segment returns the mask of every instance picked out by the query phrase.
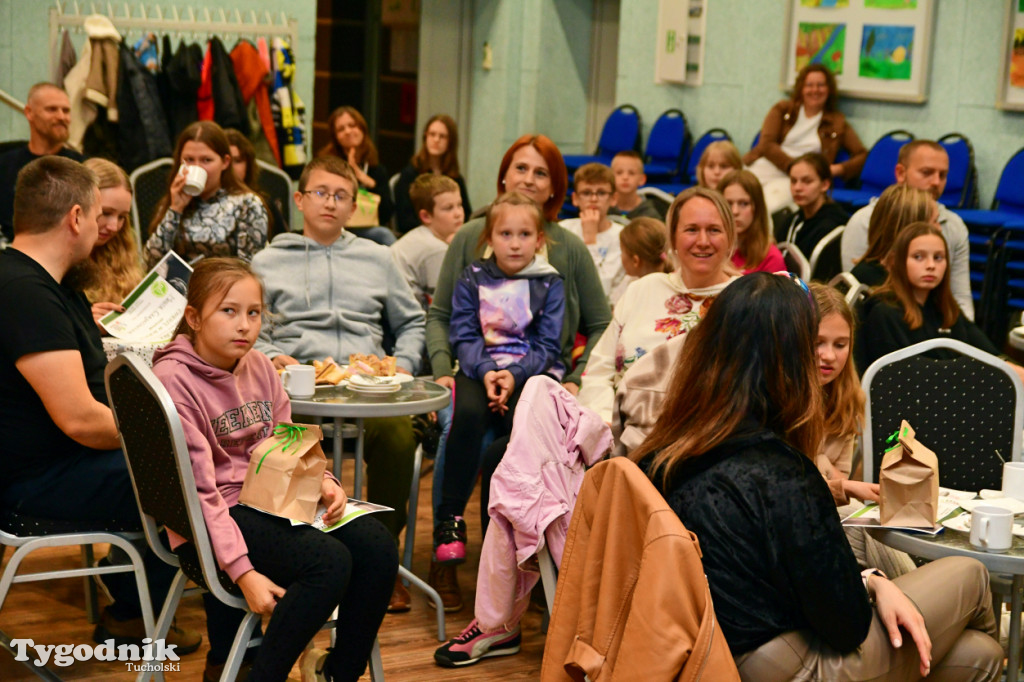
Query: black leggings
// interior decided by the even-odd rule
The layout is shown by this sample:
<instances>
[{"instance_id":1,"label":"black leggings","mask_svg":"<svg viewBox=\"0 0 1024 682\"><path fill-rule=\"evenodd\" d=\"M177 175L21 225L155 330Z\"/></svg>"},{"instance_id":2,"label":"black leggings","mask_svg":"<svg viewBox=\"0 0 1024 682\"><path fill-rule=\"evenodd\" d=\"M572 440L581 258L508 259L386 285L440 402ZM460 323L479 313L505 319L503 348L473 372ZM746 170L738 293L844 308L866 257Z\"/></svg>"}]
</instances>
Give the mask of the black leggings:
<instances>
[{"instance_id":1,"label":"black leggings","mask_svg":"<svg viewBox=\"0 0 1024 682\"><path fill-rule=\"evenodd\" d=\"M328 534L309 527L292 527L289 521L237 505L229 509L246 542L249 558L255 569L286 590L286 595L278 601L253 664L250 680L283 682L306 646L328 619L335 606L339 606L339 620L336 631L336 645L327 660L326 671L334 681L356 680L363 674L394 586L398 563L397 549L393 539L383 525L373 517L362 517ZM207 660L213 665L226 660L233 639L244 614L213 599L206 599L207 627L211 650Z\"/></svg>"},{"instance_id":2,"label":"black leggings","mask_svg":"<svg viewBox=\"0 0 1024 682\"><path fill-rule=\"evenodd\" d=\"M511 432L514 411L523 387L516 385L506 404L510 409L502 416L489 410L486 390L482 381L473 380L460 371L455 378L454 408L451 427L445 451L444 472L442 484L442 496L438 511L441 519L451 516L461 516L471 495L478 471L483 437L489 428L499 437Z\"/></svg>"}]
</instances>

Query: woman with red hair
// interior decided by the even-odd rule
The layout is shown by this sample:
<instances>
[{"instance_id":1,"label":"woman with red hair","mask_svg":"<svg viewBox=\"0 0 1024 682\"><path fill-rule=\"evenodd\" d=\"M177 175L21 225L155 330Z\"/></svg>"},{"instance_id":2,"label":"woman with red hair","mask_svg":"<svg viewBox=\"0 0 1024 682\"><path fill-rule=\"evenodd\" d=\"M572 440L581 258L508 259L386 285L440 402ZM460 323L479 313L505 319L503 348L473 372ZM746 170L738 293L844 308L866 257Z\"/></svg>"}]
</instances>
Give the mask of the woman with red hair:
<instances>
[{"instance_id":1,"label":"woman with red hair","mask_svg":"<svg viewBox=\"0 0 1024 682\"><path fill-rule=\"evenodd\" d=\"M558 209L565 199L568 181L563 157L557 146L547 136L527 134L516 140L505 153L500 165L496 184L497 196L514 191L525 195L540 205L544 215L544 243L536 255L544 257L563 278L565 302L560 361L568 370L562 384L575 395L578 391L580 378L592 348L610 321L611 314L594 262L582 240L557 224ZM484 217L467 221L456 233L443 262L426 325L427 348L435 381L449 388L454 388L453 360L449 336L453 289L457 278L469 264L485 255L478 246L485 223ZM431 584L439 587L443 600L446 592L457 593L453 566L436 564L431 569ZM577 332L587 337L586 347L574 367L572 353ZM439 447L435 469L434 490L440 490L439 472L443 469L443 454ZM435 528L435 543L442 532L457 536L465 530L464 521L460 527ZM435 499L435 511L440 501Z\"/></svg>"}]
</instances>

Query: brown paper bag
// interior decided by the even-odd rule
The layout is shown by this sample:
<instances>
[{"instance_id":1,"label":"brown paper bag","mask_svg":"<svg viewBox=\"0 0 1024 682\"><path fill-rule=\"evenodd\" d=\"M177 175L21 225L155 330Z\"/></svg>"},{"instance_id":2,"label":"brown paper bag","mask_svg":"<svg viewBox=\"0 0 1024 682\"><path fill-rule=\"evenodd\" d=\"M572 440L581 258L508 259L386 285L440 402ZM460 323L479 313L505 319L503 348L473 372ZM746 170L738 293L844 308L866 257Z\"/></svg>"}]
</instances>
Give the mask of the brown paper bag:
<instances>
[{"instance_id":1,"label":"brown paper bag","mask_svg":"<svg viewBox=\"0 0 1024 682\"><path fill-rule=\"evenodd\" d=\"M281 517L312 523L320 499L323 476L327 463L320 444L322 433L319 425L282 423L274 429L272 435L262 441L253 452L239 498L241 503Z\"/></svg>"},{"instance_id":2,"label":"brown paper bag","mask_svg":"<svg viewBox=\"0 0 1024 682\"><path fill-rule=\"evenodd\" d=\"M378 226L380 222L378 216L379 205L381 201L380 195L370 192L363 188L359 188L356 197L356 207L349 219L346 223L345 227L365 227Z\"/></svg>"},{"instance_id":3,"label":"brown paper bag","mask_svg":"<svg viewBox=\"0 0 1024 682\"><path fill-rule=\"evenodd\" d=\"M916 440L913 428L904 419L899 430L889 439L896 442L884 454L879 475L880 491L880 523L884 526L898 526L935 528L938 509L938 497L939 477L936 454Z\"/></svg>"}]
</instances>

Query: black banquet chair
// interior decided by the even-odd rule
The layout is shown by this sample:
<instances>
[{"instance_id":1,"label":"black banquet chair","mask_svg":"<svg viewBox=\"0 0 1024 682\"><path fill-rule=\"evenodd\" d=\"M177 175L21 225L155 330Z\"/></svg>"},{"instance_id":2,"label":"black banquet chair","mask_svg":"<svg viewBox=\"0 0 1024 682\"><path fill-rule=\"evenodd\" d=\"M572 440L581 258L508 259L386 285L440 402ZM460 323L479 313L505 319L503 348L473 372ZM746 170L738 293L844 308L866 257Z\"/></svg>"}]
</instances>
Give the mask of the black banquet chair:
<instances>
[{"instance_id":1,"label":"black banquet chair","mask_svg":"<svg viewBox=\"0 0 1024 682\"><path fill-rule=\"evenodd\" d=\"M901 420L907 420L915 430L920 441L935 452L938 457L941 483L944 487L972 491L1001 488L1002 461L1020 460L1022 432L1024 428L1024 388L1015 372L1002 360L962 342L950 339L931 339L880 357L864 371L862 383L867 398L865 427L863 432L864 480L876 483L887 437L899 428ZM937 352L948 359L929 357Z\"/></svg>"}]
</instances>

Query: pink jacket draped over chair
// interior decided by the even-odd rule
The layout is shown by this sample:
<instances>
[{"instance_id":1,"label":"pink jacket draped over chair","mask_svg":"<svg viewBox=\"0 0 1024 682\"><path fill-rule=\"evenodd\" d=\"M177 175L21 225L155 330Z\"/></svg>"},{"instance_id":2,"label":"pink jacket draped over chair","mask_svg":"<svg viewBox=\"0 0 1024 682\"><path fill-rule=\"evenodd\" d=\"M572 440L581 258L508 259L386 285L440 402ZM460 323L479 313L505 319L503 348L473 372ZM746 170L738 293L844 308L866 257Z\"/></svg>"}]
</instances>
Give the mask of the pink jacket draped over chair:
<instances>
[{"instance_id":1,"label":"pink jacket draped over chair","mask_svg":"<svg viewBox=\"0 0 1024 682\"><path fill-rule=\"evenodd\" d=\"M540 575L526 564L546 543L555 565L560 564L573 509L587 466L592 466L608 453L613 443L610 429L595 412L581 406L574 397L557 382L545 376L536 376L527 380L516 408L510 440L503 458L491 480L489 514L491 521L482 547L474 614L485 631L515 626L527 605L529 595Z\"/></svg>"}]
</instances>

